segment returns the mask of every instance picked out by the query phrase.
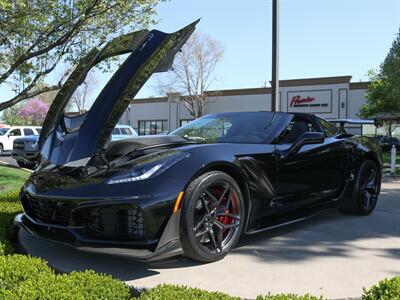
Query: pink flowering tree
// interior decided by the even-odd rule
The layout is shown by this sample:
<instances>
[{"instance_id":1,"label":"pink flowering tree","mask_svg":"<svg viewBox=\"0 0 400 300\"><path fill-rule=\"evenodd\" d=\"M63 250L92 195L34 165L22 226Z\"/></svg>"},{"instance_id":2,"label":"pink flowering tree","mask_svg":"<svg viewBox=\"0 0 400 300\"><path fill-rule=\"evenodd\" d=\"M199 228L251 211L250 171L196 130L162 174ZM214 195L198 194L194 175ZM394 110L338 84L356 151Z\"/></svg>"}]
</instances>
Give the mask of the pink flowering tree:
<instances>
[{"instance_id":1,"label":"pink flowering tree","mask_svg":"<svg viewBox=\"0 0 400 300\"><path fill-rule=\"evenodd\" d=\"M42 125L49 108L49 105L38 99L33 99L28 101L26 105L21 107L21 109L17 112L17 116L24 120L23 123L26 125L31 125L38 126Z\"/></svg>"}]
</instances>

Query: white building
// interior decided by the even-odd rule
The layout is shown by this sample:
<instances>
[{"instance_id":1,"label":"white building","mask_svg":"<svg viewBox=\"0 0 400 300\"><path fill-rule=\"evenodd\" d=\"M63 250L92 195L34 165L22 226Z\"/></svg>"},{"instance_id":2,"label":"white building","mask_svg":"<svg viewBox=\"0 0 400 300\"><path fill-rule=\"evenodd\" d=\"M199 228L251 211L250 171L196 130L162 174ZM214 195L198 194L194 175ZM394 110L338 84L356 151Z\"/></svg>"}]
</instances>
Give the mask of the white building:
<instances>
[{"instance_id":1,"label":"white building","mask_svg":"<svg viewBox=\"0 0 400 300\"><path fill-rule=\"evenodd\" d=\"M366 93L369 82L351 82L351 76L330 77L286 80L280 81L280 90L281 112L305 112L319 115L324 118L328 119L348 118L357 119L361 107L366 101ZM121 123L130 125L136 129L139 134L152 134L171 131L193 119L185 105L180 99L179 94L170 94L166 97L139 99L133 99L128 109L121 118ZM243 89L212 91L208 92L210 96L205 107L205 114L239 111L254 111L271 110L271 88L249 88ZM361 134L361 126L347 129L357 134Z\"/></svg>"}]
</instances>

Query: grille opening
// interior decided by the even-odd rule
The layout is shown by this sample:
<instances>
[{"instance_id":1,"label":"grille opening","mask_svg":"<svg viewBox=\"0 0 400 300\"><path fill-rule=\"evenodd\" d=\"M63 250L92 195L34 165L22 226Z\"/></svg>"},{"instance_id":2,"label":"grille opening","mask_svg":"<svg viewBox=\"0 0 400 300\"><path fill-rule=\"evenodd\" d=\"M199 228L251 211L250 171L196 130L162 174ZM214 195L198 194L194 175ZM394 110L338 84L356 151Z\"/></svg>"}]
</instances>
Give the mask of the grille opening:
<instances>
[{"instance_id":1,"label":"grille opening","mask_svg":"<svg viewBox=\"0 0 400 300\"><path fill-rule=\"evenodd\" d=\"M88 214L88 219L87 232L89 236L99 238L119 240L145 239L145 231L142 211L139 207L132 205L126 205L128 206L108 207L103 207L91 209Z\"/></svg>"},{"instance_id":2,"label":"grille opening","mask_svg":"<svg viewBox=\"0 0 400 300\"><path fill-rule=\"evenodd\" d=\"M23 150L25 149L25 145L24 142L14 141L13 145L13 149L18 150Z\"/></svg>"},{"instance_id":3,"label":"grille opening","mask_svg":"<svg viewBox=\"0 0 400 300\"><path fill-rule=\"evenodd\" d=\"M73 204L69 202L65 201L61 201L53 199L48 199L32 197L26 193L22 200L23 207L27 214L32 217L46 223L67 226L69 223L72 208Z\"/></svg>"}]
</instances>

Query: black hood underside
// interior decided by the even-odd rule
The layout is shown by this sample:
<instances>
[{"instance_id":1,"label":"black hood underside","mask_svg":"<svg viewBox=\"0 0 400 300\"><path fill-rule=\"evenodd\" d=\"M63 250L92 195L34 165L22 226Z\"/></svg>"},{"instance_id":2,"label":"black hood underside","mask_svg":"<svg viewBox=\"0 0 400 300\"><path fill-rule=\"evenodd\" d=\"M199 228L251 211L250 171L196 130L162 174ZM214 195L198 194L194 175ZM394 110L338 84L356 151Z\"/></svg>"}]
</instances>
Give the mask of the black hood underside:
<instances>
[{"instance_id":1,"label":"black hood underside","mask_svg":"<svg viewBox=\"0 0 400 300\"><path fill-rule=\"evenodd\" d=\"M131 101L153 73L168 71L171 67L175 56L193 32L198 21L197 21L172 34L168 34L155 30L150 31L144 30L119 37L110 42L102 49L93 49L81 62L72 73L57 95L51 106L44 122L39 142L39 149L43 158L49 163L59 166L85 166L93 156L105 154L108 145L110 136L112 131ZM102 61L110 57L127 53L131 53L125 61L119 68L101 92L90 109L86 114L74 118L66 117L65 110L68 102L74 91L84 80L89 70Z\"/></svg>"}]
</instances>

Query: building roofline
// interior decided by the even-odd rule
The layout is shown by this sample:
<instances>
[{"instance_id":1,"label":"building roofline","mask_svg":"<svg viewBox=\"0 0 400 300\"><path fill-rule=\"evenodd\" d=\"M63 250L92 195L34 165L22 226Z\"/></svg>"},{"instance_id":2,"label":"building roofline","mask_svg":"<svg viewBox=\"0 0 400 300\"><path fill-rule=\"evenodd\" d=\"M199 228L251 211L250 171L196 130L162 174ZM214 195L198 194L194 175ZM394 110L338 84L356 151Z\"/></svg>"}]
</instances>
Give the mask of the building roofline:
<instances>
[{"instance_id":1,"label":"building roofline","mask_svg":"<svg viewBox=\"0 0 400 300\"><path fill-rule=\"evenodd\" d=\"M134 99L130 101L130 104L136 104L153 103L157 103L168 102L168 97L152 97L148 98L144 98Z\"/></svg>"},{"instance_id":2,"label":"building roofline","mask_svg":"<svg viewBox=\"0 0 400 300\"><path fill-rule=\"evenodd\" d=\"M368 87L371 83L371 81L367 81L369 82L351 82L349 85L349 89L352 90L368 89Z\"/></svg>"},{"instance_id":3,"label":"building roofline","mask_svg":"<svg viewBox=\"0 0 400 300\"><path fill-rule=\"evenodd\" d=\"M219 90L207 91L205 94L210 97L228 96L245 95L271 94L271 88L263 87L259 87L261 88L251 88L233 89Z\"/></svg>"},{"instance_id":4,"label":"building roofline","mask_svg":"<svg viewBox=\"0 0 400 300\"><path fill-rule=\"evenodd\" d=\"M370 82L350 82L352 76L348 75L348 76L319 77L315 78L294 79L284 80L280 80L280 87L284 87L318 85L332 84L349 83L349 90L367 89ZM235 89L217 90L207 91L206 94L209 97L233 96L250 95L271 94L271 87L261 87L259 88L249 88ZM153 97L147 98L134 99L129 102L132 104L157 103L168 102L168 97Z\"/></svg>"},{"instance_id":5,"label":"building roofline","mask_svg":"<svg viewBox=\"0 0 400 300\"><path fill-rule=\"evenodd\" d=\"M322 77L310 78L296 79L280 80L279 84L281 88L282 87L300 86L315 85L334 84L345 83L350 83L352 76L348 75L346 76L340 76Z\"/></svg>"}]
</instances>

